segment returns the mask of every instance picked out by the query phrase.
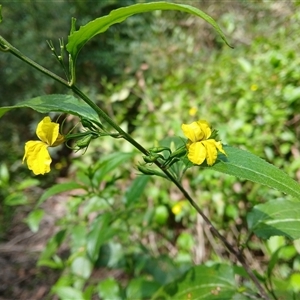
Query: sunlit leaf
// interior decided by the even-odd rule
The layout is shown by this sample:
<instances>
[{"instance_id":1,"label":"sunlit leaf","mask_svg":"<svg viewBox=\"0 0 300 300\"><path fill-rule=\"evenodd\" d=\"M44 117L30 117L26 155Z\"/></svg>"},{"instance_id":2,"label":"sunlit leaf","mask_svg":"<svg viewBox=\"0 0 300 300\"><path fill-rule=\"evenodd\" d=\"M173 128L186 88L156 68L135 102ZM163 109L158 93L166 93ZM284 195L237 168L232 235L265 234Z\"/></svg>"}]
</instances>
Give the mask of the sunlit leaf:
<instances>
[{"instance_id":1,"label":"sunlit leaf","mask_svg":"<svg viewBox=\"0 0 300 300\"><path fill-rule=\"evenodd\" d=\"M72 273L78 276L83 278L88 279L91 274L93 267L93 266L90 260L87 258L83 256L78 256L80 257L76 257L72 262L71 267Z\"/></svg>"},{"instance_id":2,"label":"sunlit leaf","mask_svg":"<svg viewBox=\"0 0 300 300\"><path fill-rule=\"evenodd\" d=\"M300 201L300 184L298 183L281 170L255 155L250 153L250 152L233 147L229 146L224 146L227 156L219 155L219 161L210 168L211 169L241 178L249 180L278 190L282 192L290 195L294 197Z\"/></svg>"},{"instance_id":3,"label":"sunlit leaf","mask_svg":"<svg viewBox=\"0 0 300 300\"><path fill-rule=\"evenodd\" d=\"M110 14L96 19L90 22L83 26L81 26L79 30L73 32L68 38L68 43L66 47L67 50L71 55L74 61L75 61L78 54L82 47L91 39L98 34L104 32L111 26L117 23L120 23L124 21L129 17L136 14L150 12L156 10L175 10L185 12L200 17L213 26L215 30L219 33L222 39L229 45L222 31L216 22L209 16L201 10L191 6L183 4L178 4L165 2L160 2L144 3L140 3L130 6L124 7L111 11Z\"/></svg>"},{"instance_id":4,"label":"sunlit leaf","mask_svg":"<svg viewBox=\"0 0 300 300\"><path fill-rule=\"evenodd\" d=\"M295 239L300 238L300 203L295 201L283 200L275 200L262 204L256 205L251 212L247 216L248 227L259 237L266 239L272 236L283 236L287 237L291 239Z\"/></svg>"},{"instance_id":5,"label":"sunlit leaf","mask_svg":"<svg viewBox=\"0 0 300 300\"><path fill-rule=\"evenodd\" d=\"M202 300L214 299L231 300L236 292L238 287L235 285L234 274L232 267L225 265L217 264L209 267L202 265L194 267L177 280L166 285L159 289L152 299L204 299Z\"/></svg>"},{"instance_id":6,"label":"sunlit leaf","mask_svg":"<svg viewBox=\"0 0 300 300\"><path fill-rule=\"evenodd\" d=\"M72 287L66 286L64 287L56 287L52 288L52 292L56 293L60 298L61 299L76 300L81 299L83 300L84 298L83 293L79 290Z\"/></svg>"}]
</instances>

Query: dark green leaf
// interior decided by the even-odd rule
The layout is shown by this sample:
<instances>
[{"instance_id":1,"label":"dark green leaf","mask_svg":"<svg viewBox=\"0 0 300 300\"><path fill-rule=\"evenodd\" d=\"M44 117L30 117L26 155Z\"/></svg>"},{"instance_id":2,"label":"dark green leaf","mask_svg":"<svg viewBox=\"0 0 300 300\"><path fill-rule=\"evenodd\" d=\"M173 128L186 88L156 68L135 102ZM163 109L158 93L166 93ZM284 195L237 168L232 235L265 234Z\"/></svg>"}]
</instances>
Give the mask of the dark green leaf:
<instances>
[{"instance_id":1,"label":"dark green leaf","mask_svg":"<svg viewBox=\"0 0 300 300\"><path fill-rule=\"evenodd\" d=\"M233 147L227 146L223 146L224 149L227 155L227 157L223 155L219 156L220 160L211 167L208 168L231 175L265 185L278 190L282 192L290 195L294 197L300 201L300 184L298 183L281 170L255 155L243 150Z\"/></svg>"},{"instance_id":2,"label":"dark green leaf","mask_svg":"<svg viewBox=\"0 0 300 300\"><path fill-rule=\"evenodd\" d=\"M160 286L157 282L153 281L151 281L141 278L135 278L130 281L127 287L126 292L127 299L148 299L158 290Z\"/></svg>"},{"instance_id":3,"label":"dark green leaf","mask_svg":"<svg viewBox=\"0 0 300 300\"><path fill-rule=\"evenodd\" d=\"M124 21L129 17L136 14L154 11L155 10L176 10L186 12L199 17L203 19L214 27L214 28L220 35L223 40L229 45L222 31L215 21L209 16L202 11L194 7L188 5L171 3L165 2L141 3L126 7L124 7L114 10L108 15L98 18L90 22L83 26L81 26L79 30L73 32L68 38L68 43L66 47L67 50L71 55L74 61L76 61L77 56L82 47L91 39L98 34L104 32L111 26L117 23L120 23Z\"/></svg>"},{"instance_id":4,"label":"dark green leaf","mask_svg":"<svg viewBox=\"0 0 300 300\"><path fill-rule=\"evenodd\" d=\"M57 94L51 95L44 95L34 98L23 101L13 106L1 107L0 110L0 118L7 112L13 109L18 108L30 108L37 111L41 113L57 112L61 112L69 114L76 115L80 117L83 117L89 120L99 122L99 118L94 110L84 102L79 100L73 96L69 95Z\"/></svg>"},{"instance_id":5,"label":"dark green leaf","mask_svg":"<svg viewBox=\"0 0 300 300\"><path fill-rule=\"evenodd\" d=\"M213 299L231 300L236 292L237 288L234 277L234 273L232 267L225 265L217 264L210 267L202 265L194 267L187 272L179 279L162 287L155 294L152 299L206 299L204 300Z\"/></svg>"},{"instance_id":6,"label":"dark green leaf","mask_svg":"<svg viewBox=\"0 0 300 300\"><path fill-rule=\"evenodd\" d=\"M256 205L251 212L247 216L248 227L259 237L266 239L272 236L283 236L287 237L291 239L295 239L300 238L300 203L295 201L283 200L275 200L262 204Z\"/></svg>"}]
</instances>

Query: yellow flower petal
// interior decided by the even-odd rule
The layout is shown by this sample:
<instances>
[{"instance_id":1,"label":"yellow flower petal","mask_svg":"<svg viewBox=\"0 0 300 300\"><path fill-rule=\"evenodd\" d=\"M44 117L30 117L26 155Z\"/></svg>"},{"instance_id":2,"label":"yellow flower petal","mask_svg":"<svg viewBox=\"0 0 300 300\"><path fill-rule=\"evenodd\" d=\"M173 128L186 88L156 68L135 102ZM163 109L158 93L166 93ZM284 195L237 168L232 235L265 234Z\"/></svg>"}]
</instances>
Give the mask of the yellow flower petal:
<instances>
[{"instance_id":1,"label":"yellow flower petal","mask_svg":"<svg viewBox=\"0 0 300 300\"><path fill-rule=\"evenodd\" d=\"M178 203L177 203L172 207L172 211L174 215L177 215L181 213L182 209L182 203L180 202Z\"/></svg>"},{"instance_id":2,"label":"yellow flower petal","mask_svg":"<svg viewBox=\"0 0 300 300\"><path fill-rule=\"evenodd\" d=\"M204 138L202 139L208 139L211 135L211 130L210 125L207 121L203 120L198 120L200 121L197 121L198 126L199 126L204 134Z\"/></svg>"},{"instance_id":3,"label":"yellow flower petal","mask_svg":"<svg viewBox=\"0 0 300 300\"><path fill-rule=\"evenodd\" d=\"M222 145L220 141L216 142L215 143L215 144L218 150L219 151L225 155L226 155L226 153L222 147Z\"/></svg>"},{"instance_id":4,"label":"yellow flower petal","mask_svg":"<svg viewBox=\"0 0 300 300\"><path fill-rule=\"evenodd\" d=\"M32 170L35 175L44 174L50 172L50 165L52 161L52 160L47 149L48 145L40 141L28 141L25 145L25 153L23 159L23 163L26 159L27 160L27 164L29 169Z\"/></svg>"},{"instance_id":5,"label":"yellow flower petal","mask_svg":"<svg viewBox=\"0 0 300 300\"><path fill-rule=\"evenodd\" d=\"M189 110L190 117L191 116L195 116L198 110L196 107L191 107Z\"/></svg>"},{"instance_id":6,"label":"yellow flower petal","mask_svg":"<svg viewBox=\"0 0 300 300\"><path fill-rule=\"evenodd\" d=\"M203 163L207 155L206 147L204 146L202 142L195 142L197 143L192 143L188 148L188 159L195 164L199 165Z\"/></svg>"},{"instance_id":7,"label":"yellow flower petal","mask_svg":"<svg viewBox=\"0 0 300 300\"><path fill-rule=\"evenodd\" d=\"M53 146L59 136L59 124L57 123L51 122L51 121L50 117L45 117L38 125L36 131L36 133L40 140L49 145L49 146Z\"/></svg>"},{"instance_id":8,"label":"yellow flower petal","mask_svg":"<svg viewBox=\"0 0 300 300\"><path fill-rule=\"evenodd\" d=\"M194 143L195 142L196 142L207 139L211 134L211 130L208 123L204 120L198 120L200 121L189 123L191 124L182 124L182 126L181 126L185 136Z\"/></svg>"},{"instance_id":9,"label":"yellow flower petal","mask_svg":"<svg viewBox=\"0 0 300 300\"><path fill-rule=\"evenodd\" d=\"M214 164L217 158L217 150L216 143L217 143L214 139L210 139L202 142L204 145L206 149L206 160L208 165L210 166Z\"/></svg>"}]
</instances>

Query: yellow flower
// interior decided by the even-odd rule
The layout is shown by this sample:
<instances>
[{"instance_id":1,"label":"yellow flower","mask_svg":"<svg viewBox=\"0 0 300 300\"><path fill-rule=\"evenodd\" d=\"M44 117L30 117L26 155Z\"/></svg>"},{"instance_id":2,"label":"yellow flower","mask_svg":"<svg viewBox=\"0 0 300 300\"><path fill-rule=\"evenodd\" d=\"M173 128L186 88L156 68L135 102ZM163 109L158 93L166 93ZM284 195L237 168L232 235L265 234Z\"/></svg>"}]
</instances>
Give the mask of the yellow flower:
<instances>
[{"instance_id":1,"label":"yellow flower","mask_svg":"<svg viewBox=\"0 0 300 300\"><path fill-rule=\"evenodd\" d=\"M195 164L199 165L203 163L206 158L206 160L208 165L213 165L217 158L217 150L226 155L225 151L223 150L221 142L214 139L210 139L212 132L210 126L208 122L204 120L200 120L189 124L182 124L182 129L185 136L189 139L186 145L188 152L188 159Z\"/></svg>"},{"instance_id":2,"label":"yellow flower","mask_svg":"<svg viewBox=\"0 0 300 300\"><path fill-rule=\"evenodd\" d=\"M259 88L258 87L256 84L252 84L250 88L252 92L253 91L255 91Z\"/></svg>"},{"instance_id":3,"label":"yellow flower","mask_svg":"<svg viewBox=\"0 0 300 300\"><path fill-rule=\"evenodd\" d=\"M37 125L36 133L40 141L28 141L25 145L25 153L23 158L23 162L27 160L28 169L32 170L35 175L44 174L50 172L50 165L52 161L47 148L52 147L58 146L64 142L64 136L59 133L59 124L51 121L50 117L46 117Z\"/></svg>"},{"instance_id":4,"label":"yellow flower","mask_svg":"<svg viewBox=\"0 0 300 300\"><path fill-rule=\"evenodd\" d=\"M191 116L195 116L198 110L196 107L191 107L189 110L189 115Z\"/></svg>"}]
</instances>

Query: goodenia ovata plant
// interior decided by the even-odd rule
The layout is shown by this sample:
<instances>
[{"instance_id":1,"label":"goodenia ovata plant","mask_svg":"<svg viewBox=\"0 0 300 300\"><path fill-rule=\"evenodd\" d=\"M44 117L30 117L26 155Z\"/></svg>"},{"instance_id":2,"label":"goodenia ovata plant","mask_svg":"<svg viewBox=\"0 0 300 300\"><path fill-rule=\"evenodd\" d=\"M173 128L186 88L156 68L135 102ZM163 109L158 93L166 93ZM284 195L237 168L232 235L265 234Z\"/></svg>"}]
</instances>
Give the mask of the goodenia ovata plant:
<instances>
[{"instance_id":1,"label":"goodenia ovata plant","mask_svg":"<svg viewBox=\"0 0 300 300\"><path fill-rule=\"evenodd\" d=\"M55 139L51 130L58 127L47 117L38 125L37 134L41 141L31 141L26 144L24 158L27 162L29 168L36 174L43 174L50 171L51 160L47 151L48 147L72 138L76 138L78 149L85 149L93 139L104 136L116 137L125 139L140 151L144 156L144 163L139 165L138 169L145 174L161 176L173 182L210 227L215 236L221 240L229 251L237 258L255 284L262 298L269 299L268 295L245 261L242 252L228 242L212 224L197 204L183 187L180 181L183 174L188 168L195 167L201 169L206 168L255 182L278 190L293 197L294 200L270 201L265 204L257 205L248 216L249 228L260 237L268 238L274 235L282 235L292 239L300 238L300 212L291 214L292 208L300 206L300 185L284 172L260 158L246 151L227 145L222 145L216 134L204 120L182 125L184 135L188 138L173 153L169 147L160 147L147 150L127 133L85 94L76 85L76 61L80 51L87 42L99 34L103 33L112 25L123 22L129 17L135 14L150 12L156 10L178 10L201 18L211 25L218 33L228 46L229 45L221 29L212 18L200 10L188 5L163 2L154 2L150 3L142 3L120 8L113 11L108 15L98 18L77 29L73 18L68 42L65 48L69 56L68 72L65 79L60 77L33 61L0 36L0 50L5 53L10 53L36 69L60 83L76 95L44 95L23 101L15 105L0 108L0 117L10 110L18 108L30 108L40 113L61 112L78 116L81 118L83 126L88 130L78 137L67 133L64 137L55 131ZM39 130L44 121L52 125L46 130ZM61 64L60 57L50 42L51 49ZM214 279L223 280L219 275L221 274L216 271ZM282 212L282 207L286 205L291 208ZM38 153L37 145L43 152ZM232 290L234 296L235 288L227 287ZM61 40L61 47L64 51L64 46ZM0 5L0 22L2 21ZM291 231L290 224L294 224Z\"/></svg>"}]
</instances>

